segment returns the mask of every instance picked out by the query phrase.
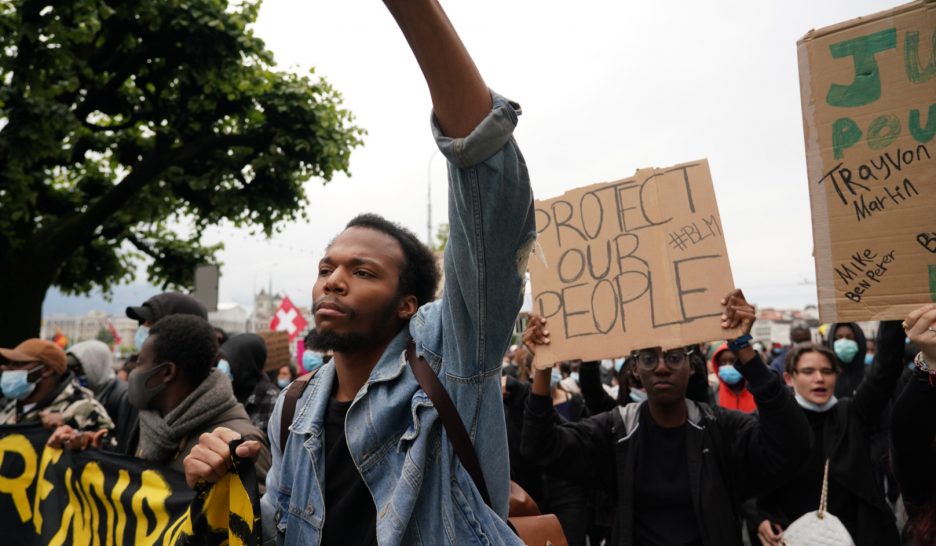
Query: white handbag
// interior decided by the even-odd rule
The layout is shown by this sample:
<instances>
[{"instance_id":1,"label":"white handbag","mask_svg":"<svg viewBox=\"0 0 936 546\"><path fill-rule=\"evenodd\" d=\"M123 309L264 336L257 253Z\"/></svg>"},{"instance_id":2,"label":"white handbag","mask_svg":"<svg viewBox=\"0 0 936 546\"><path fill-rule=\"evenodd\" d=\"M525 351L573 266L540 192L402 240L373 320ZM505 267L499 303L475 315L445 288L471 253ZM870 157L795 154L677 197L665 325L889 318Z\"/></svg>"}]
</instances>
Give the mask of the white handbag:
<instances>
[{"instance_id":1,"label":"white handbag","mask_svg":"<svg viewBox=\"0 0 936 546\"><path fill-rule=\"evenodd\" d=\"M821 496L819 509L805 514L793 522L783 531L781 543L786 546L854 546L854 542L846 528L838 518L827 512L829 459L825 464Z\"/></svg>"}]
</instances>

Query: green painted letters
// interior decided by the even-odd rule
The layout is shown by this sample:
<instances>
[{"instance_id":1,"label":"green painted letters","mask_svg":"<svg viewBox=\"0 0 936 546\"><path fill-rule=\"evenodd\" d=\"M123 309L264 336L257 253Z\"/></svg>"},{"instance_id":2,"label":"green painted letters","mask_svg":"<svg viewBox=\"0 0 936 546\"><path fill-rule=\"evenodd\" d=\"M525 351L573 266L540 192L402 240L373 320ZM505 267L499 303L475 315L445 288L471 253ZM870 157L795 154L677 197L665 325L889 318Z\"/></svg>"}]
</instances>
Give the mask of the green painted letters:
<instances>
[{"instance_id":1,"label":"green painted letters","mask_svg":"<svg viewBox=\"0 0 936 546\"><path fill-rule=\"evenodd\" d=\"M897 37L896 28L891 28L880 32L840 42L830 45L831 54L833 58L853 57L855 76L854 81L848 85L832 84L829 89L826 100L829 105L837 107L854 107L869 104L881 97L881 84L878 64L874 54L890 49L896 48Z\"/></svg>"},{"instance_id":2,"label":"green painted letters","mask_svg":"<svg viewBox=\"0 0 936 546\"><path fill-rule=\"evenodd\" d=\"M884 148L892 143L899 135L901 131L901 124L899 119L895 116L891 114L886 114L880 116L873 121L868 128L867 139L868 146L875 151Z\"/></svg>"},{"instance_id":3,"label":"green painted letters","mask_svg":"<svg viewBox=\"0 0 936 546\"><path fill-rule=\"evenodd\" d=\"M841 159L844 149L851 147L859 141L862 136L862 132L855 121L846 117L838 119L833 123L832 130L832 138L834 154L834 159Z\"/></svg>"},{"instance_id":4,"label":"green painted letters","mask_svg":"<svg viewBox=\"0 0 936 546\"><path fill-rule=\"evenodd\" d=\"M905 47L904 52L906 73L909 81L916 84L925 82L936 74L936 30L933 31L929 63L923 68L919 52L919 32L913 31L908 31L905 36Z\"/></svg>"},{"instance_id":5,"label":"green painted letters","mask_svg":"<svg viewBox=\"0 0 936 546\"><path fill-rule=\"evenodd\" d=\"M933 139L936 129L936 103L929 105L927 117L927 122L925 127L921 125L920 118L920 110L914 109L910 111L909 118L909 131L916 141L922 143L926 143Z\"/></svg>"}]
</instances>

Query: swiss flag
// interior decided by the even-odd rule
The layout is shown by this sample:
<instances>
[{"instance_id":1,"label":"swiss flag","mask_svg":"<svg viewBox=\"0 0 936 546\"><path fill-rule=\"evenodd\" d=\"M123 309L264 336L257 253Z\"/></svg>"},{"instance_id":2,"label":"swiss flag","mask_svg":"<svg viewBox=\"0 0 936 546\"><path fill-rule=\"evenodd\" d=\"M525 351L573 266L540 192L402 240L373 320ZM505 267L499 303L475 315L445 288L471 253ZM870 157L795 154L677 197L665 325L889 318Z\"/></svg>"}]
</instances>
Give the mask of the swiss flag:
<instances>
[{"instance_id":1,"label":"swiss flag","mask_svg":"<svg viewBox=\"0 0 936 546\"><path fill-rule=\"evenodd\" d=\"M284 297L281 304L275 313L270 325L270 330L275 331L286 331L290 341L300 334L309 324L288 297Z\"/></svg>"}]
</instances>

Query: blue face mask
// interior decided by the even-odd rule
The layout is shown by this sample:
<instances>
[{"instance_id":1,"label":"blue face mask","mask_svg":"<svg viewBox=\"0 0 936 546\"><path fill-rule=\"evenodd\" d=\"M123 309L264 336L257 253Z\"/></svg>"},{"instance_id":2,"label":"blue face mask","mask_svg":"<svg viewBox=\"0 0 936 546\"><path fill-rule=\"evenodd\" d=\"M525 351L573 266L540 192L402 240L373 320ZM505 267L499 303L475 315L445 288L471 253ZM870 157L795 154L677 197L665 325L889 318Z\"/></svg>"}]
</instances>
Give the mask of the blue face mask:
<instances>
[{"instance_id":1,"label":"blue face mask","mask_svg":"<svg viewBox=\"0 0 936 546\"><path fill-rule=\"evenodd\" d=\"M557 370L553 369L551 373L550 386L552 388L556 387L562 379L561 373Z\"/></svg>"},{"instance_id":2,"label":"blue face mask","mask_svg":"<svg viewBox=\"0 0 936 546\"><path fill-rule=\"evenodd\" d=\"M277 384L280 389L283 389L287 387L291 382L292 381L288 378L278 378L277 380Z\"/></svg>"},{"instance_id":3,"label":"blue face mask","mask_svg":"<svg viewBox=\"0 0 936 546\"><path fill-rule=\"evenodd\" d=\"M218 370L222 372L233 382L233 374L229 362L225 359L221 359L216 366Z\"/></svg>"},{"instance_id":4,"label":"blue face mask","mask_svg":"<svg viewBox=\"0 0 936 546\"><path fill-rule=\"evenodd\" d=\"M839 360L845 363L851 363L858 352L858 345L856 341L845 338L836 339L833 345L834 351Z\"/></svg>"},{"instance_id":5,"label":"blue face mask","mask_svg":"<svg viewBox=\"0 0 936 546\"><path fill-rule=\"evenodd\" d=\"M619 373L624 364L625 360L624 358L616 358L618 359L614 359L614 368L616 373Z\"/></svg>"},{"instance_id":6,"label":"blue face mask","mask_svg":"<svg viewBox=\"0 0 936 546\"><path fill-rule=\"evenodd\" d=\"M147 337L148 337L150 328L146 326L140 325L135 333L134 342L138 353L141 349L143 344Z\"/></svg>"},{"instance_id":7,"label":"blue face mask","mask_svg":"<svg viewBox=\"0 0 936 546\"><path fill-rule=\"evenodd\" d=\"M303 366L308 373L322 366L324 362L322 355L313 351L304 351L302 357Z\"/></svg>"},{"instance_id":8,"label":"blue face mask","mask_svg":"<svg viewBox=\"0 0 936 546\"><path fill-rule=\"evenodd\" d=\"M14 400L22 400L26 398L35 390L36 382L29 382L28 377L29 373L35 370L43 369L42 364L36 368L29 370L11 370L3 371L0 377L0 389L6 398Z\"/></svg>"},{"instance_id":9,"label":"blue face mask","mask_svg":"<svg viewBox=\"0 0 936 546\"><path fill-rule=\"evenodd\" d=\"M641 402L647 400L647 392L631 387L629 391L629 398L634 402Z\"/></svg>"},{"instance_id":10,"label":"blue face mask","mask_svg":"<svg viewBox=\"0 0 936 546\"><path fill-rule=\"evenodd\" d=\"M577 384L579 381L579 373L577 372L572 372L571 371L570 376Z\"/></svg>"},{"instance_id":11,"label":"blue face mask","mask_svg":"<svg viewBox=\"0 0 936 546\"><path fill-rule=\"evenodd\" d=\"M732 365L723 365L718 368L718 375L727 385L737 385L743 378L740 372Z\"/></svg>"},{"instance_id":12,"label":"blue face mask","mask_svg":"<svg viewBox=\"0 0 936 546\"><path fill-rule=\"evenodd\" d=\"M865 365L866 365L870 366L873 362L874 354L865 354Z\"/></svg>"}]
</instances>

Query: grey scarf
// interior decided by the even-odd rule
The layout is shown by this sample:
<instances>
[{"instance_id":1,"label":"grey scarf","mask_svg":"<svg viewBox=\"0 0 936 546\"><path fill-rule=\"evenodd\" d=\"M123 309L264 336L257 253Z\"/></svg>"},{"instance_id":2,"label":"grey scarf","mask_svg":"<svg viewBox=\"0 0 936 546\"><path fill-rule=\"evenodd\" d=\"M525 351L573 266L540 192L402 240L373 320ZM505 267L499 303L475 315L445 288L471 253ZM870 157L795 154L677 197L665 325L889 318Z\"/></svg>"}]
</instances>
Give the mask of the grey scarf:
<instances>
[{"instance_id":1,"label":"grey scarf","mask_svg":"<svg viewBox=\"0 0 936 546\"><path fill-rule=\"evenodd\" d=\"M194 431L202 429L237 404L230 381L213 368L207 378L175 408L164 416L153 410L143 410L139 411L140 429L139 449L144 460L157 463L167 463L179 451L181 441Z\"/></svg>"}]
</instances>

